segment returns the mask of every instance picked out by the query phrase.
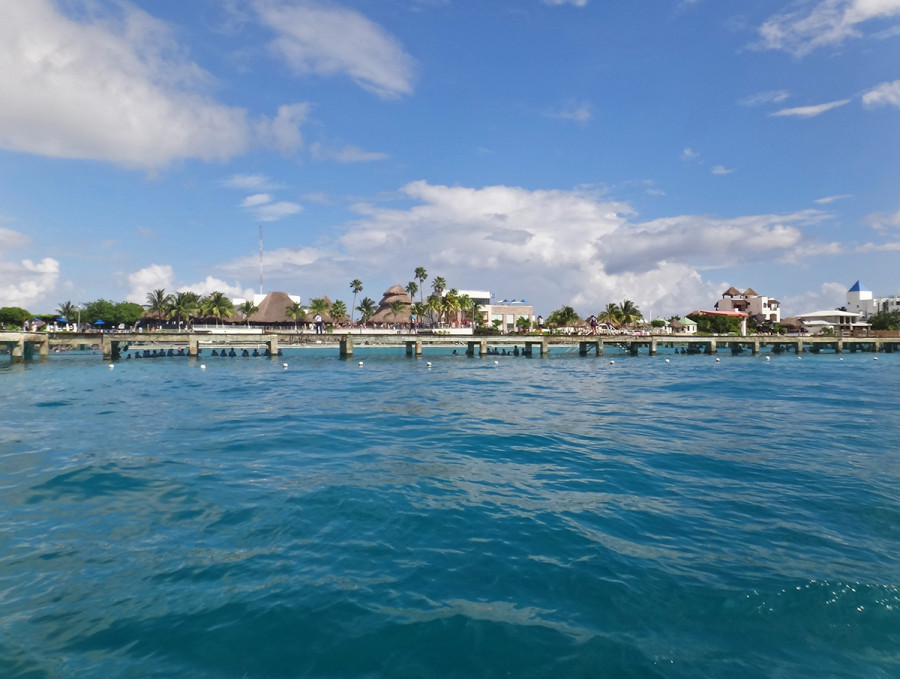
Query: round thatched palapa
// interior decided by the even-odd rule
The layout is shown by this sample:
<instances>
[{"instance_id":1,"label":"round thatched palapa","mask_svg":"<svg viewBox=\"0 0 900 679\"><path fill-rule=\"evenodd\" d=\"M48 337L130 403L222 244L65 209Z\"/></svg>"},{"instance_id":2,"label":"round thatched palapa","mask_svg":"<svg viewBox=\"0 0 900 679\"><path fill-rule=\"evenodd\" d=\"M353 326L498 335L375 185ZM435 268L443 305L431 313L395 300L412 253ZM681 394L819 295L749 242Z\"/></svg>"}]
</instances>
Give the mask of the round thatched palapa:
<instances>
[{"instance_id":1,"label":"round thatched palapa","mask_svg":"<svg viewBox=\"0 0 900 679\"><path fill-rule=\"evenodd\" d=\"M287 309L294 305L294 301L284 292L269 292L260 304L258 311L250 316L248 320L253 323L262 324L293 324L295 321L287 316Z\"/></svg>"},{"instance_id":2,"label":"round thatched palapa","mask_svg":"<svg viewBox=\"0 0 900 679\"><path fill-rule=\"evenodd\" d=\"M389 323L408 322L410 317L412 301L403 287L399 285L394 285L383 293L383 297L375 314L371 317L370 322L377 323ZM392 303L399 302L403 305L399 314L392 311Z\"/></svg>"}]
</instances>

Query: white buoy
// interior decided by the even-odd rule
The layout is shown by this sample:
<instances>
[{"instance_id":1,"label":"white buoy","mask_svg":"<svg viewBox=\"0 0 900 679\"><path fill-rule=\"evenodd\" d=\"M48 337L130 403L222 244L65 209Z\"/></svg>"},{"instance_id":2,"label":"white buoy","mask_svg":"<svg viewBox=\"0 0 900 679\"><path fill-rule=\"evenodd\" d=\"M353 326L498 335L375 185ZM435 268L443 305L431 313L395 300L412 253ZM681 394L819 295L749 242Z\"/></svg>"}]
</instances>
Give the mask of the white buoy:
<instances>
[{"instance_id":1,"label":"white buoy","mask_svg":"<svg viewBox=\"0 0 900 679\"><path fill-rule=\"evenodd\" d=\"M717 357L715 360L715 362L718 362L716 363L720 362L720 358Z\"/></svg>"},{"instance_id":2,"label":"white buoy","mask_svg":"<svg viewBox=\"0 0 900 679\"><path fill-rule=\"evenodd\" d=\"M108 369L111 370L113 370L115 366L111 363L108 365Z\"/></svg>"},{"instance_id":3,"label":"white buoy","mask_svg":"<svg viewBox=\"0 0 900 679\"><path fill-rule=\"evenodd\" d=\"M802 360L802 356L799 356L798 354L797 358L798 360Z\"/></svg>"},{"instance_id":4,"label":"white buoy","mask_svg":"<svg viewBox=\"0 0 900 679\"><path fill-rule=\"evenodd\" d=\"M286 370L287 370L289 366L287 362L284 362L282 365L283 369Z\"/></svg>"},{"instance_id":5,"label":"white buoy","mask_svg":"<svg viewBox=\"0 0 900 679\"><path fill-rule=\"evenodd\" d=\"M670 361L667 357L665 360L665 363L670 363Z\"/></svg>"},{"instance_id":6,"label":"white buoy","mask_svg":"<svg viewBox=\"0 0 900 679\"><path fill-rule=\"evenodd\" d=\"M495 360L494 363L494 365L498 365L499 363L499 361Z\"/></svg>"},{"instance_id":7,"label":"white buoy","mask_svg":"<svg viewBox=\"0 0 900 679\"><path fill-rule=\"evenodd\" d=\"M877 356L872 358L876 361L879 360Z\"/></svg>"},{"instance_id":8,"label":"white buoy","mask_svg":"<svg viewBox=\"0 0 900 679\"><path fill-rule=\"evenodd\" d=\"M359 367L361 367L365 364L364 363L363 361L359 361L358 364Z\"/></svg>"},{"instance_id":9,"label":"white buoy","mask_svg":"<svg viewBox=\"0 0 900 679\"><path fill-rule=\"evenodd\" d=\"M205 364L201 364L200 367L201 370L205 370L206 369L206 365Z\"/></svg>"},{"instance_id":10,"label":"white buoy","mask_svg":"<svg viewBox=\"0 0 900 679\"><path fill-rule=\"evenodd\" d=\"M615 361L614 360L610 360L609 363L610 365L614 365L615 363Z\"/></svg>"},{"instance_id":11,"label":"white buoy","mask_svg":"<svg viewBox=\"0 0 900 679\"><path fill-rule=\"evenodd\" d=\"M431 362L427 362L426 365L428 368L432 367L432 363Z\"/></svg>"},{"instance_id":12,"label":"white buoy","mask_svg":"<svg viewBox=\"0 0 900 679\"><path fill-rule=\"evenodd\" d=\"M769 361L771 357L770 356L766 356L765 358L768 362Z\"/></svg>"},{"instance_id":13,"label":"white buoy","mask_svg":"<svg viewBox=\"0 0 900 679\"><path fill-rule=\"evenodd\" d=\"M843 361L844 360L842 356L841 358L840 356L839 361Z\"/></svg>"}]
</instances>

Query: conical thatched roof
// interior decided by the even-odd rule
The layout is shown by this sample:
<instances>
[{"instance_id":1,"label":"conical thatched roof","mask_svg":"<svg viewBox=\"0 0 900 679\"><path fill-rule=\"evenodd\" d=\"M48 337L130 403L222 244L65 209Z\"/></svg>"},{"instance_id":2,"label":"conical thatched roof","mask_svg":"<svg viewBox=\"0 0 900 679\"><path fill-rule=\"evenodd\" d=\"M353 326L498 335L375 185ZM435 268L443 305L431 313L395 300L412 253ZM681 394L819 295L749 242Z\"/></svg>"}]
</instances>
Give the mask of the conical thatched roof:
<instances>
[{"instance_id":1,"label":"conical thatched roof","mask_svg":"<svg viewBox=\"0 0 900 679\"><path fill-rule=\"evenodd\" d=\"M410 298L403 287L399 285L394 285L383 293L383 297L375 314L371 317L370 321L376 323L390 323L405 322L409 320L412 302ZM403 309L399 314L395 314L391 309L391 304L397 301L403 303Z\"/></svg>"},{"instance_id":2,"label":"conical thatched roof","mask_svg":"<svg viewBox=\"0 0 900 679\"><path fill-rule=\"evenodd\" d=\"M755 297L759 296L757 292L751 288L746 289L743 294L746 297Z\"/></svg>"},{"instance_id":3,"label":"conical thatched roof","mask_svg":"<svg viewBox=\"0 0 900 679\"><path fill-rule=\"evenodd\" d=\"M733 297L741 295L741 293L739 290L732 286L727 290L723 293L723 297L728 296Z\"/></svg>"},{"instance_id":4,"label":"conical thatched roof","mask_svg":"<svg viewBox=\"0 0 900 679\"><path fill-rule=\"evenodd\" d=\"M294 302L285 292L273 292L267 294L259 306L259 310L249 317L249 321L255 323L292 323L295 321L287 316L286 311L289 307L293 306Z\"/></svg>"}]
</instances>

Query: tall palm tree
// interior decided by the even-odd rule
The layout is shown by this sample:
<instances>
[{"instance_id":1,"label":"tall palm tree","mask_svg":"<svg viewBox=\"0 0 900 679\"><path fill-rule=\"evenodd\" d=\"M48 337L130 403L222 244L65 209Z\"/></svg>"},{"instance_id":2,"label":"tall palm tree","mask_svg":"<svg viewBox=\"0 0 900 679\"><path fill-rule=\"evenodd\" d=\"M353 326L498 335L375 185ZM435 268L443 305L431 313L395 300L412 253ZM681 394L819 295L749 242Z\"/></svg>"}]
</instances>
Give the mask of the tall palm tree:
<instances>
[{"instance_id":1,"label":"tall palm tree","mask_svg":"<svg viewBox=\"0 0 900 679\"><path fill-rule=\"evenodd\" d=\"M201 308L204 314L213 315L216 320L216 327L218 327L218 322L221 317L225 318L230 317L234 314L234 306L225 294L218 291L214 291L200 303Z\"/></svg>"},{"instance_id":2,"label":"tall palm tree","mask_svg":"<svg viewBox=\"0 0 900 679\"><path fill-rule=\"evenodd\" d=\"M420 298L420 302L424 302L423 295L423 286L424 282L428 277L425 267L418 267L415 269L414 278L418 281L419 285Z\"/></svg>"},{"instance_id":3,"label":"tall palm tree","mask_svg":"<svg viewBox=\"0 0 900 679\"><path fill-rule=\"evenodd\" d=\"M621 315L621 324L625 326L631 325L637 323L642 317L640 310L637 308L631 300L626 300L620 305Z\"/></svg>"},{"instance_id":4,"label":"tall palm tree","mask_svg":"<svg viewBox=\"0 0 900 679\"><path fill-rule=\"evenodd\" d=\"M285 311L286 316L293 319L295 324L295 332L298 331L298 320L306 317L306 309L298 302L293 302L292 305L288 306Z\"/></svg>"},{"instance_id":5,"label":"tall palm tree","mask_svg":"<svg viewBox=\"0 0 900 679\"><path fill-rule=\"evenodd\" d=\"M394 323L398 322L398 318L402 318L404 314L405 307L409 305L401 300L395 300L390 303L390 308L393 320Z\"/></svg>"},{"instance_id":6,"label":"tall palm tree","mask_svg":"<svg viewBox=\"0 0 900 679\"><path fill-rule=\"evenodd\" d=\"M435 315L440 320L443 310L443 300L439 295L433 294L427 298L425 303L428 309L431 325L434 326L435 322Z\"/></svg>"},{"instance_id":7,"label":"tall palm tree","mask_svg":"<svg viewBox=\"0 0 900 679\"><path fill-rule=\"evenodd\" d=\"M377 310L377 306L373 300L365 296L360 302L360 304L357 308L361 314L361 321L364 325L374 315Z\"/></svg>"},{"instance_id":8,"label":"tall palm tree","mask_svg":"<svg viewBox=\"0 0 900 679\"><path fill-rule=\"evenodd\" d=\"M150 314L155 314L160 320L168 316L168 312L174 298L172 294L167 294L164 289L157 289L152 292L147 294L147 309Z\"/></svg>"},{"instance_id":9,"label":"tall palm tree","mask_svg":"<svg viewBox=\"0 0 900 679\"><path fill-rule=\"evenodd\" d=\"M310 300L309 304L310 312L314 314L323 315L327 314L330 310L330 304L324 298L315 298Z\"/></svg>"},{"instance_id":10,"label":"tall palm tree","mask_svg":"<svg viewBox=\"0 0 900 679\"><path fill-rule=\"evenodd\" d=\"M345 303L340 300L335 300L331 306L331 314L333 322L336 324L346 318L347 314L347 308Z\"/></svg>"},{"instance_id":11,"label":"tall palm tree","mask_svg":"<svg viewBox=\"0 0 900 679\"><path fill-rule=\"evenodd\" d=\"M405 290L409 296L411 301L414 301L414 296L418 290L420 288L415 281L410 281L405 288Z\"/></svg>"},{"instance_id":12,"label":"tall palm tree","mask_svg":"<svg viewBox=\"0 0 900 679\"><path fill-rule=\"evenodd\" d=\"M353 322L353 311L356 307L356 302L357 294L363 290L363 283L358 279L354 279L350 284L351 289L354 295L353 300L351 308L351 325Z\"/></svg>"},{"instance_id":13,"label":"tall palm tree","mask_svg":"<svg viewBox=\"0 0 900 679\"><path fill-rule=\"evenodd\" d=\"M259 307L254 304L252 300L247 300L237 307L237 311L244 319L249 328L249 317L259 311Z\"/></svg>"},{"instance_id":14,"label":"tall palm tree","mask_svg":"<svg viewBox=\"0 0 900 679\"><path fill-rule=\"evenodd\" d=\"M579 316L571 306L564 306L552 312L548 318L548 324L557 328L574 326L577 321L580 320Z\"/></svg>"},{"instance_id":15,"label":"tall palm tree","mask_svg":"<svg viewBox=\"0 0 900 679\"><path fill-rule=\"evenodd\" d=\"M446 280L442 277L439 276L434 279L432 284L434 294L440 297L446 288Z\"/></svg>"},{"instance_id":16,"label":"tall palm tree","mask_svg":"<svg viewBox=\"0 0 900 679\"><path fill-rule=\"evenodd\" d=\"M71 301L67 301L60 304L56 311L57 315L64 318L68 321L73 320L77 313L76 306Z\"/></svg>"},{"instance_id":17,"label":"tall palm tree","mask_svg":"<svg viewBox=\"0 0 900 679\"><path fill-rule=\"evenodd\" d=\"M421 321L424 317L424 316L428 311L428 307L422 302L414 302L411 307L410 311L411 315L415 315L417 323Z\"/></svg>"},{"instance_id":18,"label":"tall palm tree","mask_svg":"<svg viewBox=\"0 0 900 679\"><path fill-rule=\"evenodd\" d=\"M617 327L622 323L622 312L619 306L614 303L608 303L604 309L598 316L598 322L605 323Z\"/></svg>"},{"instance_id":19,"label":"tall palm tree","mask_svg":"<svg viewBox=\"0 0 900 679\"><path fill-rule=\"evenodd\" d=\"M461 310L461 306L457 289L451 289L442 298L441 310L445 320L449 320L450 314L457 313Z\"/></svg>"},{"instance_id":20,"label":"tall palm tree","mask_svg":"<svg viewBox=\"0 0 900 679\"><path fill-rule=\"evenodd\" d=\"M192 291L178 291L172 300L167 312L167 318L173 318L179 322L183 322L188 325L190 320L200 309L200 298L198 294Z\"/></svg>"}]
</instances>

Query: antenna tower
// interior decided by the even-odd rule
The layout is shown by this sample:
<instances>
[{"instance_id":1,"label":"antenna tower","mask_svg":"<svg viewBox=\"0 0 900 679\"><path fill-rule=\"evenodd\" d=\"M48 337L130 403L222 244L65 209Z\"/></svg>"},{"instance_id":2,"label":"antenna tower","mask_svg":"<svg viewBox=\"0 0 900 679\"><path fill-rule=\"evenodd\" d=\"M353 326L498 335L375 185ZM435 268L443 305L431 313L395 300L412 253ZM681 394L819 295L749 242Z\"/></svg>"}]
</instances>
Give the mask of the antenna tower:
<instances>
[{"instance_id":1,"label":"antenna tower","mask_svg":"<svg viewBox=\"0 0 900 679\"><path fill-rule=\"evenodd\" d=\"M259 294L262 295L263 293L263 229L262 225L259 225Z\"/></svg>"}]
</instances>

